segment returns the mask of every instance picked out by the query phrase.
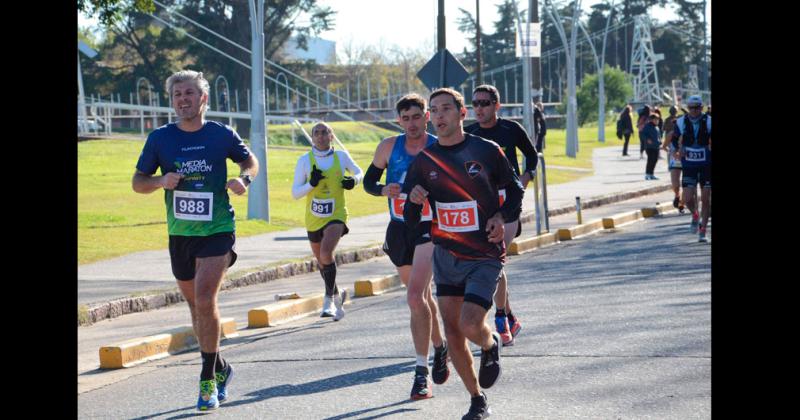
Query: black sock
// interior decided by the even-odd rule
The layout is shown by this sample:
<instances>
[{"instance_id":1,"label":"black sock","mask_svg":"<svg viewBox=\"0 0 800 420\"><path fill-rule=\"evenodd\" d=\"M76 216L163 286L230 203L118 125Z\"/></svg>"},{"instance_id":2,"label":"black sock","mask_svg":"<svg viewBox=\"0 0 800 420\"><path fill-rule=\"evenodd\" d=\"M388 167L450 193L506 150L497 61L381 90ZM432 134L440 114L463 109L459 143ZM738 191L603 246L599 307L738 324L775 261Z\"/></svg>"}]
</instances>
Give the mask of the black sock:
<instances>
[{"instance_id":1,"label":"black sock","mask_svg":"<svg viewBox=\"0 0 800 420\"><path fill-rule=\"evenodd\" d=\"M506 316L506 314L505 309L498 308L496 311L495 317Z\"/></svg>"},{"instance_id":2,"label":"black sock","mask_svg":"<svg viewBox=\"0 0 800 420\"><path fill-rule=\"evenodd\" d=\"M202 368L200 380L202 381L207 380L211 380L215 379L214 370L216 361L218 354L217 352L213 353L209 353L201 352Z\"/></svg>"},{"instance_id":3,"label":"black sock","mask_svg":"<svg viewBox=\"0 0 800 420\"><path fill-rule=\"evenodd\" d=\"M516 320L514 316L511 312L509 312L507 313L507 319L508 317L509 324L513 324L517 321Z\"/></svg>"},{"instance_id":4,"label":"black sock","mask_svg":"<svg viewBox=\"0 0 800 420\"><path fill-rule=\"evenodd\" d=\"M215 366L215 372L221 372L226 368L227 364L225 360L222 357L220 353L217 353L217 356Z\"/></svg>"},{"instance_id":5,"label":"black sock","mask_svg":"<svg viewBox=\"0 0 800 420\"><path fill-rule=\"evenodd\" d=\"M428 373L428 368L424 366L416 366L415 369L415 374L420 375L425 375L427 376L429 372Z\"/></svg>"},{"instance_id":6,"label":"black sock","mask_svg":"<svg viewBox=\"0 0 800 420\"><path fill-rule=\"evenodd\" d=\"M328 265L322 265L320 271L321 274L325 283L326 293L327 296L332 296L338 293L338 288L335 281L336 277L336 263L334 262Z\"/></svg>"}]
</instances>

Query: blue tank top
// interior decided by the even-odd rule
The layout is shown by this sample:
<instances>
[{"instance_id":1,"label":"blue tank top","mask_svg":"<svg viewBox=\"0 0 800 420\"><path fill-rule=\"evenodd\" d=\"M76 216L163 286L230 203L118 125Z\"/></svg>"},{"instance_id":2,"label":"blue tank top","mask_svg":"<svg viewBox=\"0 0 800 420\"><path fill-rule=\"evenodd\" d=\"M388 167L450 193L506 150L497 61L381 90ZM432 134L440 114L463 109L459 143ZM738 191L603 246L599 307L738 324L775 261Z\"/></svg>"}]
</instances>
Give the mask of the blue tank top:
<instances>
[{"instance_id":1,"label":"blue tank top","mask_svg":"<svg viewBox=\"0 0 800 420\"><path fill-rule=\"evenodd\" d=\"M408 169L416 156L409 155L406 151L405 147L406 141L406 135L402 134L397 137L388 162L386 178L386 184L397 183L402 186ZM404 194L402 199L387 199L392 220L403 221L402 212L402 205L406 199ZM437 141L437 137L427 132L427 141L425 147L429 146Z\"/></svg>"}]
</instances>

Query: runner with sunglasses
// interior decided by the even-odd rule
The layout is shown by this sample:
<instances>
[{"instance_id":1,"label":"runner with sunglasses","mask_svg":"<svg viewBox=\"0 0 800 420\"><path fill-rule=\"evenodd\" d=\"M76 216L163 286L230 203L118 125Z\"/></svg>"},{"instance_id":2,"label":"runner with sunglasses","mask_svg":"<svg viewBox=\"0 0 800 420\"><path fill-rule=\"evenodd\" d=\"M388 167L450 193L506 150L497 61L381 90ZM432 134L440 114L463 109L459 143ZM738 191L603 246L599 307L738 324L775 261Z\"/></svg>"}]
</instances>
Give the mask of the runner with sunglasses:
<instances>
[{"instance_id":1,"label":"runner with sunglasses","mask_svg":"<svg viewBox=\"0 0 800 420\"><path fill-rule=\"evenodd\" d=\"M535 176L538 159L537 151L524 128L517 122L499 117L497 113L501 106L498 89L492 85L484 84L476 87L473 92L472 103L477 122L465 128L465 132L496 142L501 147L524 188ZM509 300L507 275L503 269L494 299L496 308L495 319L495 326L502 339L504 347L513 345L515 338L522 329L521 324L512 312ZM518 218L514 220L506 220L504 240L506 247L517 237L521 234L521 223ZM519 165L517 159L517 147L522 152L526 160L525 172L520 174ZM501 205L505 197L505 190L500 190Z\"/></svg>"}]
</instances>

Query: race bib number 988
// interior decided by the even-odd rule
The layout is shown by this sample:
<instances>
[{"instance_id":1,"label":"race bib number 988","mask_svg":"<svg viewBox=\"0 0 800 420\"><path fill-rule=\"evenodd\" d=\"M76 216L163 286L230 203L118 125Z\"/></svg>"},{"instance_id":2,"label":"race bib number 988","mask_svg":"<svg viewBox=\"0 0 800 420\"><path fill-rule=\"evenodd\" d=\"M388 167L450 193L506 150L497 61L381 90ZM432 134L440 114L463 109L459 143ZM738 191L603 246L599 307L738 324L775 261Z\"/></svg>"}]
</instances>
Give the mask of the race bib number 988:
<instances>
[{"instance_id":1,"label":"race bib number 988","mask_svg":"<svg viewBox=\"0 0 800 420\"><path fill-rule=\"evenodd\" d=\"M176 219L198 221L211 221L213 214L213 192L196 192L174 191L173 198L173 213Z\"/></svg>"},{"instance_id":2,"label":"race bib number 988","mask_svg":"<svg viewBox=\"0 0 800 420\"><path fill-rule=\"evenodd\" d=\"M329 217L333 215L335 207L335 199L319 199L313 198L311 205L311 212L314 216L318 217L323 218Z\"/></svg>"},{"instance_id":3,"label":"race bib number 988","mask_svg":"<svg viewBox=\"0 0 800 420\"><path fill-rule=\"evenodd\" d=\"M467 232L479 230L479 225L477 207L476 201L472 201L451 203L444 203L436 202L438 226L441 230L449 232Z\"/></svg>"}]
</instances>

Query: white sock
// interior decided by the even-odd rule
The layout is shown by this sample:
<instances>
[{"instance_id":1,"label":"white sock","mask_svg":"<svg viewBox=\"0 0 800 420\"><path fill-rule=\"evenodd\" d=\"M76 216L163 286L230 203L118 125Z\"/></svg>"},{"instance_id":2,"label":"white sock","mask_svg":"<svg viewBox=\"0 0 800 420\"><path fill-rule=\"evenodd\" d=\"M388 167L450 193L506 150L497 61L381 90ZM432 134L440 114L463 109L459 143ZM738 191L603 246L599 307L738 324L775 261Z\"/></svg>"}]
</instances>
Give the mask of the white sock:
<instances>
[{"instance_id":1,"label":"white sock","mask_svg":"<svg viewBox=\"0 0 800 420\"><path fill-rule=\"evenodd\" d=\"M421 355L417 354L416 357L416 365L425 367L429 369L428 360L428 355Z\"/></svg>"}]
</instances>

